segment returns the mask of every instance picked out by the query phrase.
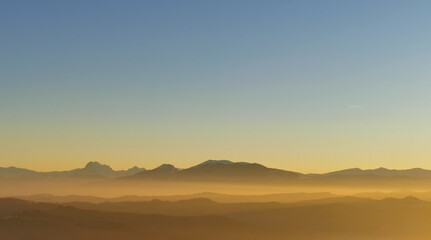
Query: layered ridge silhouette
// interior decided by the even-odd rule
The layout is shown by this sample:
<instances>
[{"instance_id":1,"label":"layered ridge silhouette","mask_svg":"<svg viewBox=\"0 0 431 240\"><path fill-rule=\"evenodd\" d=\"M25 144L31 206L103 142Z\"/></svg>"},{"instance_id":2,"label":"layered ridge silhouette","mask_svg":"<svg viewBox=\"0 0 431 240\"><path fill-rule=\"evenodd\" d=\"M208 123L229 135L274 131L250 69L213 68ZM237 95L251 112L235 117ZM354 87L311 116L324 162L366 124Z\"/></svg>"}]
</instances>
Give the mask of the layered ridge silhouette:
<instances>
[{"instance_id":1,"label":"layered ridge silhouette","mask_svg":"<svg viewBox=\"0 0 431 240\"><path fill-rule=\"evenodd\" d=\"M85 168L79 168L67 171L39 172L27 169L22 168L10 167L0 167L0 177L7 178L16 178L20 177L25 178L30 178L53 177L90 177L95 178L99 177L108 178L115 178L133 175L145 170L144 168L140 168L136 166L131 168L127 170L121 170L117 171L113 170L110 166L93 161L86 164Z\"/></svg>"},{"instance_id":2,"label":"layered ridge silhouette","mask_svg":"<svg viewBox=\"0 0 431 240\"><path fill-rule=\"evenodd\" d=\"M341 196L327 192L309 192L287 193L264 194L256 195L239 195L205 192L202 193L198 193L185 195L163 195L147 196L129 195L111 198L91 196L79 195L72 195L60 196L49 194L41 194L21 196L14 196L14 197L26 200L38 202L51 202L55 203L76 202L98 203L109 202L137 202L154 200L171 201L175 201L193 199L199 198L204 199L209 199L221 203L232 203L253 202L257 203L268 202L274 202L287 203L320 199L337 197Z\"/></svg>"},{"instance_id":3,"label":"layered ridge silhouette","mask_svg":"<svg viewBox=\"0 0 431 240\"><path fill-rule=\"evenodd\" d=\"M10 198L0 199L0 238L12 240L23 239L88 239L166 239L237 239L241 240L252 239L348 239L415 239L426 240L431 234L431 203L410 197L400 199L386 198L382 200L375 200L353 197L336 197L324 199L291 203L268 202L264 203L219 203L206 199L193 199L177 201L158 201L102 203L97 204L87 203L38 203Z\"/></svg>"},{"instance_id":4,"label":"layered ridge silhouette","mask_svg":"<svg viewBox=\"0 0 431 240\"><path fill-rule=\"evenodd\" d=\"M203 181L276 181L320 179L331 179L348 178L352 179L369 178L414 178L418 179L431 178L431 170L416 168L403 170L399 170L382 168L364 170L356 168L342 170L320 174L308 174L272 168L256 163L238 162L233 162L226 160L209 160L190 168L180 169L170 164L163 164L155 169L147 170L143 168L134 167L127 170L114 171L110 166L95 162L89 162L85 167L66 171L40 172L27 169L12 167L0 167L0 177L5 178L30 178L53 177L97 177L121 179L134 180L186 180L191 181L196 180Z\"/></svg>"}]
</instances>

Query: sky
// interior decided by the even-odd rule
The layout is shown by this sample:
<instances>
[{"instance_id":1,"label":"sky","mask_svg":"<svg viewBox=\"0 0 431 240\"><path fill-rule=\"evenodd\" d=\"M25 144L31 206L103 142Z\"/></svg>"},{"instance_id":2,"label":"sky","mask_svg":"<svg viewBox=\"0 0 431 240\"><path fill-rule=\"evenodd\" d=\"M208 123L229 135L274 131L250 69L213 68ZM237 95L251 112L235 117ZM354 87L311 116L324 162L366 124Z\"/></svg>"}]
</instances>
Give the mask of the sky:
<instances>
[{"instance_id":1,"label":"sky","mask_svg":"<svg viewBox=\"0 0 431 240\"><path fill-rule=\"evenodd\" d=\"M431 168L431 24L431 1L274 1L231 1L108 1L81 0L71 1L4 1L0 11L0 166L15 166L44 171L83 167L87 161L97 161L111 165L115 169L125 169L134 165L151 169L165 162L184 168L209 159L228 159L232 161L256 162L272 167L304 172L323 172L353 167L370 168Z\"/></svg>"}]
</instances>

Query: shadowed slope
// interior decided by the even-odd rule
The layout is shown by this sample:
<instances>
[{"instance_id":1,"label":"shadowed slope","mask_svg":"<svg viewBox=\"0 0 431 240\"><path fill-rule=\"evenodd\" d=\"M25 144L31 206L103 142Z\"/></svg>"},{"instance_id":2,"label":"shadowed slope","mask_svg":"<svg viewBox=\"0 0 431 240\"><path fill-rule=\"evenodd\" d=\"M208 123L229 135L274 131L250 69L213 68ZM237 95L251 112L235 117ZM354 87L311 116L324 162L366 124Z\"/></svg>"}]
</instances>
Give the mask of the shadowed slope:
<instances>
[{"instance_id":1,"label":"shadowed slope","mask_svg":"<svg viewBox=\"0 0 431 240\"><path fill-rule=\"evenodd\" d=\"M153 239L157 240L192 239L253 239L259 232L249 224L244 224L224 217L214 216L186 217L179 217L156 215L147 215L127 213L117 213L86 210L52 204L35 203L14 199L0 199L0 239L16 240L27 239L55 240L60 239L74 240L79 239L89 240L124 239Z\"/></svg>"},{"instance_id":2,"label":"shadowed slope","mask_svg":"<svg viewBox=\"0 0 431 240\"><path fill-rule=\"evenodd\" d=\"M321 201L317 200L309 204L300 203L295 206L284 208L238 213L230 215L235 219L252 223L274 229L276 231L280 230L289 236L306 237L310 237L310 239L368 239L372 238L383 239L426 239L431 233L431 204L412 197L402 199L396 199L390 198L378 201L374 200L358 199L353 198L325 200Z\"/></svg>"},{"instance_id":3,"label":"shadowed slope","mask_svg":"<svg viewBox=\"0 0 431 240\"><path fill-rule=\"evenodd\" d=\"M110 203L111 205L78 204L79 207L98 207L107 208L111 207L110 211L121 210L123 204L126 208L132 206L131 210L143 204L145 208L173 214L193 213L217 211L219 216L179 217L154 214L136 214L87 210L55 204L35 203L14 199L0 199L0 238L9 240L26 239L42 239L46 240L57 239L90 239L94 240L105 239L153 239L157 240L184 239L229 239L233 240L264 239L305 239L312 240L323 239L342 240L375 239L415 239L426 240L431 234L431 204L412 197L401 199L388 198L383 200L369 200L349 197L328 199L289 204L271 203L252 204L248 203L222 204L203 199L197 199L175 202L152 201L145 203Z\"/></svg>"}]
</instances>

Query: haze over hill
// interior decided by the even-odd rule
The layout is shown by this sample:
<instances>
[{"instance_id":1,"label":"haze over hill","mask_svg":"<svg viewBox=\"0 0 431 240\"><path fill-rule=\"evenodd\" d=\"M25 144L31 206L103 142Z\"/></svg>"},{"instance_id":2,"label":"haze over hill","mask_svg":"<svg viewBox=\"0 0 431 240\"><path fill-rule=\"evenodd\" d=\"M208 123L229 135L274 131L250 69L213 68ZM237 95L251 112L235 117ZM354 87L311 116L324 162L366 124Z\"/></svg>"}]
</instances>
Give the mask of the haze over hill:
<instances>
[{"instance_id":1,"label":"haze over hill","mask_svg":"<svg viewBox=\"0 0 431 240\"><path fill-rule=\"evenodd\" d=\"M0 240L431 240L431 30L431 1L363 1L353 0L195 1L156 0L138 1L31 1L1 0L0 14Z\"/></svg>"},{"instance_id":2,"label":"haze over hill","mask_svg":"<svg viewBox=\"0 0 431 240\"><path fill-rule=\"evenodd\" d=\"M257 203L272 202L289 203L301 201L338 197L341 196L327 192L314 192L282 193L251 195L240 195L216 193L205 192L203 193L198 193L186 195L161 195L145 196L129 195L111 198L79 195L73 195L59 196L48 194L41 194L21 196L13 196L17 198L38 202L51 202L55 203L76 202L98 203L109 202L137 202L154 200L169 201L175 201L201 198L209 199L221 203L230 203L253 202Z\"/></svg>"},{"instance_id":3,"label":"haze over hill","mask_svg":"<svg viewBox=\"0 0 431 240\"><path fill-rule=\"evenodd\" d=\"M164 164L154 169L147 170L135 167L128 170L117 171L106 165L96 162L90 162L85 167L66 171L40 172L25 169L7 168L0 168L0 185L1 191L0 196L6 197L15 196L24 196L40 194L67 195L89 195L97 197L118 197L126 195L149 196L174 195L190 195L205 192L213 192L230 195L264 195L276 193L287 193L302 192L306 193L327 192L339 195L353 194L364 192L409 190L419 192L425 191L431 187L431 177L427 177L430 171L423 169L393 170L380 168L372 170L350 169L320 174L308 174L272 168L256 163L236 162L225 160L209 160L188 168L180 169L170 164ZM228 199L228 197L216 197L211 199ZM273 198L277 201L283 198Z\"/></svg>"}]
</instances>

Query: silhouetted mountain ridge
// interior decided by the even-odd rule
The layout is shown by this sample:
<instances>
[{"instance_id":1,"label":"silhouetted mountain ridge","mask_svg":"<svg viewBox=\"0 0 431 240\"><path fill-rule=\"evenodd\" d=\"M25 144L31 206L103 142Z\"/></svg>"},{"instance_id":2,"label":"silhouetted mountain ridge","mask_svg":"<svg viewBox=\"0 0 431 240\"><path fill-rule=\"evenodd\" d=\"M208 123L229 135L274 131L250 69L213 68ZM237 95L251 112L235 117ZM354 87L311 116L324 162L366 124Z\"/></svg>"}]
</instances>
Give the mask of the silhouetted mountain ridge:
<instances>
[{"instance_id":1,"label":"silhouetted mountain ridge","mask_svg":"<svg viewBox=\"0 0 431 240\"><path fill-rule=\"evenodd\" d=\"M143 179L170 180L174 179L179 180L194 180L227 181L257 181L280 180L299 178L302 174L293 172L270 168L268 168L260 164L255 163L237 162L233 162L226 160L209 160L200 164L184 169L180 169L176 168L172 165L162 165L159 167L151 170L143 171L135 175L127 178L132 179Z\"/></svg>"},{"instance_id":2,"label":"silhouetted mountain ridge","mask_svg":"<svg viewBox=\"0 0 431 240\"><path fill-rule=\"evenodd\" d=\"M258 163L238 162L234 162L227 160L209 160L185 169L180 169L171 164L163 164L156 168L149 170L142 168L134 167L127 170L113 170L110 166L93 161L86 164L84 168L80 168L67 171L39 172L16 167L0 168L0 177L6 178L21 177L91 177L116 178L151 180L166 180L219 181L255 181L272 182L306 179L341 178L431 178L431 170L416 168L401 170L383 168L369 169L352 168L321 174L306 174L267 167Z\"/></svg>"},{"instance_id":3,"label":"silhouetted mountain ridge","mask_svg":"<svg viewBox=\"0 0 431 240\"><path fill-rule=\"evenodd\" d=\"M8 178L21 177L25 178L34 177L90 177L115 178L128 176L133 175L146 169L142 168L134 167L127 170L121 170L115 171L109 166L95 161L91 161L86 164L84 168L80 168L67 171L61 171L41 172L20 168L11 167L5 168L0 168L0 177Z\"/></svg>"},{"instance_id":4,"label":"silhouetted mountain ridge","mask_svg":"<svg viewBox=\"0 0 431 240\"><path fill-rule=\"evenodd\" d=\"M406 177L423 178L427 178L431 177L431 170L428 170L420 168L415 168L402 170L390 169L381 167L374 169L365 169L365 170L358 168L354 168L336 171L324 174L318 174L316 175L325 176L335 177L346 176L363 176L386 177Z\"/></svg>"}]
</instances>

